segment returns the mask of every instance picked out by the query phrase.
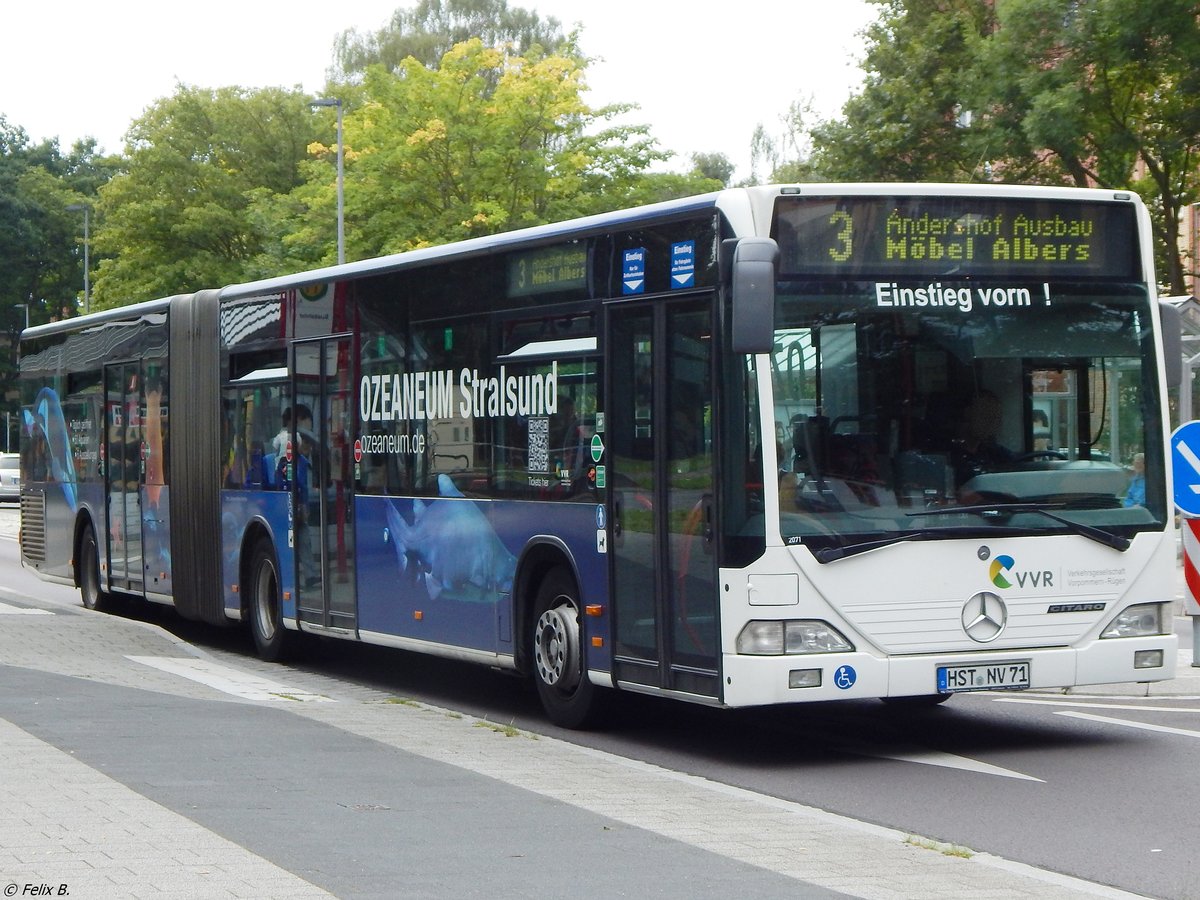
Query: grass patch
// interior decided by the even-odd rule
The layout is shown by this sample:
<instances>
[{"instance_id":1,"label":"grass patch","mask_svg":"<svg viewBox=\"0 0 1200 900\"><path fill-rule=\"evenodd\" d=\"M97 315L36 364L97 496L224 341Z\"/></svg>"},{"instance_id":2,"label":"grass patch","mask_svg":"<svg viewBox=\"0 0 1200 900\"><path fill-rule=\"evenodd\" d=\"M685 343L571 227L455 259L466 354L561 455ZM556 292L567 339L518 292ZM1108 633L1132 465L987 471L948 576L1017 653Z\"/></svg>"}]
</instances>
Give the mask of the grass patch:
<instances>
[{"instance_id":1,"label":"grass patch","mask_svg":"<svg viewBox=\"0 0 1200 900\"><path fill-rule=\"evenodd\" d=\"M956 845L944 843L918 837L914 835L907 835L904 842L912 846L935 851L946 856L969 859L975 854L970 849Z\"/></svg>"}]
</instances>

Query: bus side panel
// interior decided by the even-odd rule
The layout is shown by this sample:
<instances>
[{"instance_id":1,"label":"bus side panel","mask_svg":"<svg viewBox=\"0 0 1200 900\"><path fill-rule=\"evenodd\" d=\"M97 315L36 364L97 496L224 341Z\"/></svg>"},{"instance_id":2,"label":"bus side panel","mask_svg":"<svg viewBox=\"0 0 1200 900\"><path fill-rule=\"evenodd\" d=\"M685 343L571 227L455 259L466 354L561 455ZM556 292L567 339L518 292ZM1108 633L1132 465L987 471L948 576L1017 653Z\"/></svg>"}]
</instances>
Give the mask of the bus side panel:
<instances>
[{"instance_id":1,"label":"bus side panel","mask_svg":"<svg viewBox=\"0 0 1200 900\"><path fill-rule=\"evenodd\" d=\"M144 588L147 595L158 595L172 596L170 537L170 487L163 485L149 485L141 488L142 541Z\"/></svg>"},{"instance_id":2,"label":"bus side panel","mask_svg":"<svg viewBox=\"0 0 1200 900\"><path fill-rule=\"evenodd\" d=\"M104 489L102 485L90 484L71 484L70 497L59 482L49 481L35 487L46 496L46 516L42 526L45 551L42 559L31 558L30 548L23 545L22 550L26 565L31 565L42 577L60 581L73 581L76 529L80 512L95 510L92 520L101 554L102 563L107 561L105 556L107 543L104 539ZM35 544L26 535L25 544Z\"/></svg>"},{"instance_id":3,"label":"bus side panel","mask_svg":"<svg viewBox=\"0 0 1200 900\"><path fill-rule=\"evenodd\" d=\"M293 553L288 540L288 494L282 491L264 490L223 490L221 496L221 552L223 605L227 613L240 609L242 602L240 580L243 548L248 553L253 553L253 546L245 544L245 534L252 523L265 523L274 548L279 569L279 587L281 595L281 613L284 618L294 618L296 614L295 599L295 569Z\"/></svg>"},{"instance_id":4,"label":"bus side panel","mask_svg":"<svg viewBox=\"0 0 1200 900\"><path fill-rule=\"evenodd\" d=\"M567 545L579 570L584 603L604 603L606 592L604 557L597 552L595 509L592 505L565 503L533 503L526 501L478 501L455 497L422 499L359 497L356 502L359 630L490 652L512 653L514 649L512 586L519 554L528 541L539 534L553 535Z\"/></svg>"}]
</instances>

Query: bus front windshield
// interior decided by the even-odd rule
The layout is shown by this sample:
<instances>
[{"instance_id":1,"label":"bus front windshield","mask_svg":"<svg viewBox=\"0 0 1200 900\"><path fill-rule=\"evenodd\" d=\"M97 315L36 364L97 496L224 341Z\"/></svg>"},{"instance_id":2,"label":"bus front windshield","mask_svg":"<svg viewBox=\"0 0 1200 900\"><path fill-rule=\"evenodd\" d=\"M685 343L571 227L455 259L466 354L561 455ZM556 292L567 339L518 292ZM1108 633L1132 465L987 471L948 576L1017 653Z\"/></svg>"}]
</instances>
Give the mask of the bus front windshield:
<instances>
[{"instance_id":1,"label":"bus front windshield","mask_svg":"<svg viewBox=\"0 0 1200 900\"><path fill-rule=\"evenodd\" d=\"M1122 549L1136 531L1163 528L1167 514L1154 334L1147 291L1141 285L1088 284L994 288L977 281L931 283L923 295L889 297L890 286L874 282L789 282L779 287L773 357L773 407L779 466L780 529L786 542L807 545L826 560L900 540L1075 532Z\"/></svg>"}]
</instances>

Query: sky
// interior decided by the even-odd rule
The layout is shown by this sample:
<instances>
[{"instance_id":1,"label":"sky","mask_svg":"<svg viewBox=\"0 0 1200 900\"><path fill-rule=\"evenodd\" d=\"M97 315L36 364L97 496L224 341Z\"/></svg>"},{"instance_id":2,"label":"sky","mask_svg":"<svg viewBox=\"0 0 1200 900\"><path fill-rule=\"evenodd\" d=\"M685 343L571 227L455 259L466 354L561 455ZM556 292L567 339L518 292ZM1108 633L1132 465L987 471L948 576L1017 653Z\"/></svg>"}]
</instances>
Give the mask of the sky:
<instances>
[{"instance_id":1,"label":"sky","mask_svg":"<svg viewBox=\"0 0 1200 900\"><path fill-rule=\"evenodd\" d=\"M36 141L56 137L65 152L78 138L94 136L103 152L120 152L128 125L158 99L171 95L179 83L206 88L300 86L316 95L324 86L336 36L351 27L365 33L383 27L397 7L414 7L416 0L213 0L176 6L156 0L5 0L0 9L0 113ZM565 29L580 25L582 50L595 60L588 70L590 104L635 103L641 108L623 121L648 124L662 147L677 154L664 167L675 172L687 169L691 152L723 153L736 165L736 179L750 175L750 139L758 123L773 135L781 131L780 119L793 101L810 98L818 115L832 117L861 82L862 30L877 12L868 0L602 0L510 0L510 4L559 19Z\"/></svg>"}]
</instances>

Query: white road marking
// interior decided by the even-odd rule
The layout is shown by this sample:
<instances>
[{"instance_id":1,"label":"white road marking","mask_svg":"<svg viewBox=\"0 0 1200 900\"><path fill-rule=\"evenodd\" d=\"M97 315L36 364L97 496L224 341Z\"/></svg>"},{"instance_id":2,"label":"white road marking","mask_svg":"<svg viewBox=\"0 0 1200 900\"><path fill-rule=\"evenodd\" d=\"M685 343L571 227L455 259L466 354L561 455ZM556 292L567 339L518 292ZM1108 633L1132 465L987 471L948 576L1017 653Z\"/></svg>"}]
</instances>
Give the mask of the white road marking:
<instances>
[{"instance_id":1,"label":"white road marking","mask_svg":"<svg viewBox=\"0 0 1200 900\"><path fill-rule=\"evenodd\" d=\"M856 748L850 752L861 755L898 761L937 766L984 774L1042 783L1046 783L1041 779L965 757L939 751L918 749L905 753L886 753L867 750L863 748Z\"/></svg>"},{"instance_id":2,"label":"white road marking","mask_svg":"<svg viewBox=\"0 0 1200 900\"><path fill-rule=\"evenodd\" d=\"M203 659L136 656L126 656L130 660L201 683L218 690L244 699L264 701L336 702L330 698L302 690L295 689L259 676Z\"/></svg>"},{"instance_id":3,"label":"white road marking","mask_svg":"<svg viewBox=\"0 0 1200 900\"><path fill-rule=\"evenodd\" d=\"M1082 719L1107 724L1111 724L1155 732L1179 735L1189 737L1200 738L1200 731L1189 730L1156 725L1073 711L1063 710L1055 713L1063 716Z\"/></svg>"},{"instance_id":4,"label":"white road marking","mask_svg":"<svg viewBox=\"0 0 1200 900\"><path fill-rule=\"evenodd\" d=\"M1098 702L1094 701L1090 702L1061 700L1048 700L1013 698L994 698L994 702L1027 704L1034 705L1064 706L1086 708L1096 708L1108 710L1145 711L1158 711L1178 713L1200 713L1200 708L1181 707L1142 706L1138 705Z\"/></svg>"},{"instance_id":5,"label":"white road marking","mask_svg":"<svg viewBox=\"0 0 1200 900\"><path fill-rule=\"evenodd\" d=\"M0 601L0 615L54 615L53 611L37 608L28 608L13 606Z\"/></svg>"}]
</instances>

